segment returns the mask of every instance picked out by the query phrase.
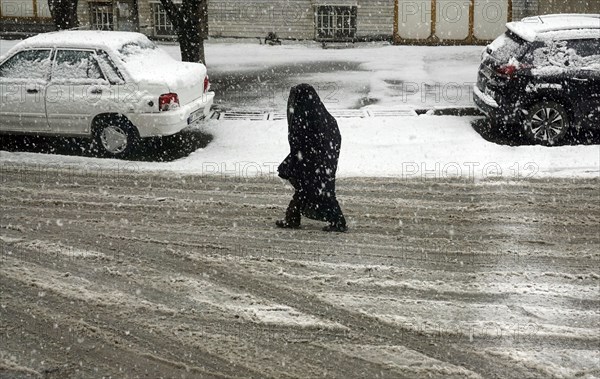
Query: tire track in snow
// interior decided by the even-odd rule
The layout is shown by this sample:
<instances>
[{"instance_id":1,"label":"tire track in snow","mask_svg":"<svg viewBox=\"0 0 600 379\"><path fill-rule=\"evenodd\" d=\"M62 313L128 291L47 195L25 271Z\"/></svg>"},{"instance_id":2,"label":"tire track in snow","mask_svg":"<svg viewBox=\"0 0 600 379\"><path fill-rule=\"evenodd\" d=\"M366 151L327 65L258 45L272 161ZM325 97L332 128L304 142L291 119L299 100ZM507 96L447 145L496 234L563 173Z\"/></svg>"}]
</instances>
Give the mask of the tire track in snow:
<instances>
[{"instance_id":1,"label":"tire track in snow","mask_svg":"<svg viewBox=\"0 0 600 379\"><path fill-rule=\"evenodd\" d=\"M42 366L28 367L31 351L17 348L22 341L31 348L44 343L43 325L57 315L66 319L71 313L90 325L99 324L107 331L105 341L117 333L130 348L122 358L114 344L102 348L113 364L131 373L140 370L130 363L140 358L161 372L190 373L190 368L199 367L202 376L297 377L331 375L345 378L438 376L464 369L484 377L548 377L548 372L532 362L540 357L527 352L541 349L550 353L560 347L591 351L597 338L580 339L582 334L598 325L597 267L600 236L593 227L600 218L600 209L597 180L468 183L463 181L434 182L387 179L340 179L339 197L352 225L350 234L331 235L320 232L318 223L308 222L302 231L275 230L271 223L282 214L291 194L280 182L266 179L199 178L148 174L89 176L78 172L60 173L48 181L27 173L2 170L0 227L3 271L0 280L8 307L20 310L18 318L2 313L3 323L18 329L32 303L36 310L39 333L4 340L19 365L36 371ZM517 324L547 323L563 334L526 335L524 339L467 339L463 331L445 327L453 323L469 325L491 318L501 326L509 318ZM265 323L244 315L263 303L285 315L289 309L349 328L347 333L278 322ZM94 358L97 347L69 345L49 335L53 348L43 353L57 362L75 362L75 356L60 357L56 352L71 346L89 367L111 374L111 369ZM223 294L224 304L218 307L218 296L200 293L204 287L172 285L169 280L183 275L199 283L208 282ZM492 348L516 345L521 349L509 359ZM41 298L26 277L37 275L46 295ZM86 306L76 282L95 293ZM426 329L412 328L409 324L428 325L444 326L432 336ZM436 369L414 371L428 359L436 360ZM404 362L395 358L398 351L413 351ZM242 301L225 307L243 293L253 304ZM585 367L564 367L569 372L585 372ZM110 301L124 292L127 302ZM16 247L30 252L6 255ZM490 354L474 354L472 346ZM189 295L196 291L201 305ZM164 306L169 312L150 311Z\"/></svg>"}]
</instances>

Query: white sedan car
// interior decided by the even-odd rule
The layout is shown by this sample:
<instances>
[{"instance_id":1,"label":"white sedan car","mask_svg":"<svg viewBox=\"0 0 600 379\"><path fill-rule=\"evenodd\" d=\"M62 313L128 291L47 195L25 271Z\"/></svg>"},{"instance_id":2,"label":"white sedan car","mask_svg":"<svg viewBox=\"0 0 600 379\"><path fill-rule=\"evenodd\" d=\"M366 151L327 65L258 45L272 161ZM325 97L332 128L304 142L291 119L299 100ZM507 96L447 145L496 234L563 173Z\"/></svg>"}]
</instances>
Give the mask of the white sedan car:
<instances>
[{"instance_id":1,"label":"white sedan car","mask_svg":"<svg viewBox=\"0 0 600 379\"><path fill-rule=\"evenodd\" d=\"M177 61L140 33L100 31L62 31L43 34L21 41L0 60L0 133L71 136L95 138L99 147L110 157L124 157L133 150L141 138L172 135L208 116L215 93L210 91L206 67L202 64Z\"/></svg>"}]
</instances>

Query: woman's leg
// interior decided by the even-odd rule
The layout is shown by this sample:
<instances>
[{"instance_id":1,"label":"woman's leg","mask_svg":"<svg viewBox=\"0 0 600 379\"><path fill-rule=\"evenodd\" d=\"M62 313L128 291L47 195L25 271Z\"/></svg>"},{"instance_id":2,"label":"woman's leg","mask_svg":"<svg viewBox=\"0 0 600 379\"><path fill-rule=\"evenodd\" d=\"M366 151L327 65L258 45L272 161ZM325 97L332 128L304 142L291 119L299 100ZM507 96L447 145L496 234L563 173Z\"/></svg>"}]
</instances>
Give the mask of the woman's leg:
<instances>
[{"instance_id":1,"label":"woman's leg","mask_svg":"<svg viewBox=\"0 0 600 379\"><path fill-rule=\"evenodd\" d=\"M324 199L322 198L317 201L312 201L309 199L306 203L301 205L301 215L311 219L328 222L330 224L323 230L332 231L346 231L347 229L346 221L340 206L336 198L334 197Z\"/></svg>"},{"instance_id":2,"label":"woman's leg","mask_svg":"<svg viewBox=\"0 0 600 379\"><path fill-rule=\"evenodd\" d=\"M286 211L285 219L276 222L276 226L284 228L299 228L301 221L301 214L302 200L298 190L296 190L291 201L290 202Z\"/></svg>"},{"instance_id":3,"label":"woman's leg","mask_svg":"<svg viewBox=\"0 0 600 379\"><path fill-rule=\"evenodd\" d=\"M299 226L301 222L301 210L302 204L301 197L298 191L296 191L293 196L292 200L290 202L286 211L286 222L291 225L295 225Z\"/></svg>"},{"instance_id":4,"label":"woman's leg","mask_svg":"<svg viewBox=\"0 0 600 379\"><path fill-rule=\"evenodd\" d=\"M347 230L346 221L338 201L335 197L331 199L327 214L327 220L325 220L329 222L329 227L325 227L330 229L332 228L343 229L343 231Z\"/></svg>"}]
</instances>

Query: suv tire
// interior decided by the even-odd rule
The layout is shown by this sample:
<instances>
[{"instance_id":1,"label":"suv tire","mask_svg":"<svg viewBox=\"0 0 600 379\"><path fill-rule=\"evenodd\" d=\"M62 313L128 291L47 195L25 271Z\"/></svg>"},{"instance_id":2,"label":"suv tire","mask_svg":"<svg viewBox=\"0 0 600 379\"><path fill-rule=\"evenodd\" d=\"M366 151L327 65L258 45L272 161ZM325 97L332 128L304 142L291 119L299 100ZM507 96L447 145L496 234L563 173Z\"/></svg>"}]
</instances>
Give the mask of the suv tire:
<instances>
[{"instance_id":1,"label":"suv tire","mask_svg":"<svg viewBox=\"0 0 600 379\"><path fill-rule=\"evenodd\" d=\"M568 113L562 105L553 101L541 101L532 106L529 110L525 120L524 127L526 135L533 144L541 144L547 146L551 146L561 142L567 133L570 127L570 119Z\"/></svg>"}]
</instances>

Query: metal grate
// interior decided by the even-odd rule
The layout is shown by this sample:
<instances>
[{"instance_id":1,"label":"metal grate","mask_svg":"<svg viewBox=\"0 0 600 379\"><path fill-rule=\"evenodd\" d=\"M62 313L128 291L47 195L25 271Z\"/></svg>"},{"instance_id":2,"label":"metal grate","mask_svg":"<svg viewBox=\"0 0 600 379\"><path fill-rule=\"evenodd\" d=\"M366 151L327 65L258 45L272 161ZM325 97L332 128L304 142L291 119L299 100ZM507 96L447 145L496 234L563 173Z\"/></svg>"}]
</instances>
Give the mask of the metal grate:
<instances>
[{"instance_id":1,"label":"metal grate","mask_svg":"<svg viewBox=\"0 0 600 379\"><path fill-rule=\"evenodd\" d=\"M333 117L338 118L364 118L387 117L405 117L418 116L418 114L415 110L411 109L375 110L343 109L333 109L330 112ZM239 120L262 121L264 120L275 121L287 120L287 114L282 112L251 111L222 111L216 110L212 118L220 120Z\"/></svg>"},{"instance_id":2,"label":"metal grate","mask_svg":"<svg viewBox=\"0 0 600 379\"><path fill-rule=\"evenodd\" d=\"M405 109L407 110L367 110L368 117L397 117L416 116L418 115L415 110L409 109Z\"/></svg>"},{"instance_id":3,"label":"metal grate","mask_svg":"<svg viewBox=\"0 0 600 379\"><path fill-rule=\"evenodd\" d=\"M103 30L114 30L113 7L112 3L90 3L90 21L92 29Z\"/></svg>"},{"instance_id":4,"label":"metal grate","mask_svg":"<svg viewBox=\"0 0 600 379\"><path fill-rule=\"evenodd\" d=\"M318 6L316 14L317 36L321 40L346 40L355 38L356 34L357 16L357 6Z\"/></svg>"},{"instance_id":5,"label":"metal grate","mask_svg":"<svg viewBox=\"0 0 600 379\"><path fill-rule=\"evenodd\" d=\"M268 119L274 121L282 120L286 120L287 119L287 115L288 114L284 113L273 112L269 114Z\"/></svg>"},{"instance_id":6,"label":"metal grate","mask_svg":"<svg viewBox=\"0 0 600 379\"><path fill-rule=\"evenodd\" d=\"M335 110L330 110L330 114L336 118L363 118L368 117L367 113L365 111L361 110L355 110L351 109L347 110L343 109L333 109Z\"/></svg>"},{"instance_id":7,"label":"metal grate","mask_svg":"<svg viewBox=\"0 0 600 379\"><path fill-rule=\"evenodd\" d=\"M218 119L221 120L242 120L259 121L268 119L269 113L264 112L260 111L228 111L221 113Z\"/></svg>"},{"instance_id":8,"label":"metal grate","mask_svg":"<svg viewBox=\"0 0 600 379\"><path fill-rule=\"evenodd\" d=\"M172 24L167 16L166 12L163 6L159 3L152 3L152 14L153 16L152 20L152 24L154 35L159 36L171 36L175 35L174 29Z\"/></svg>"}]
</instances>

